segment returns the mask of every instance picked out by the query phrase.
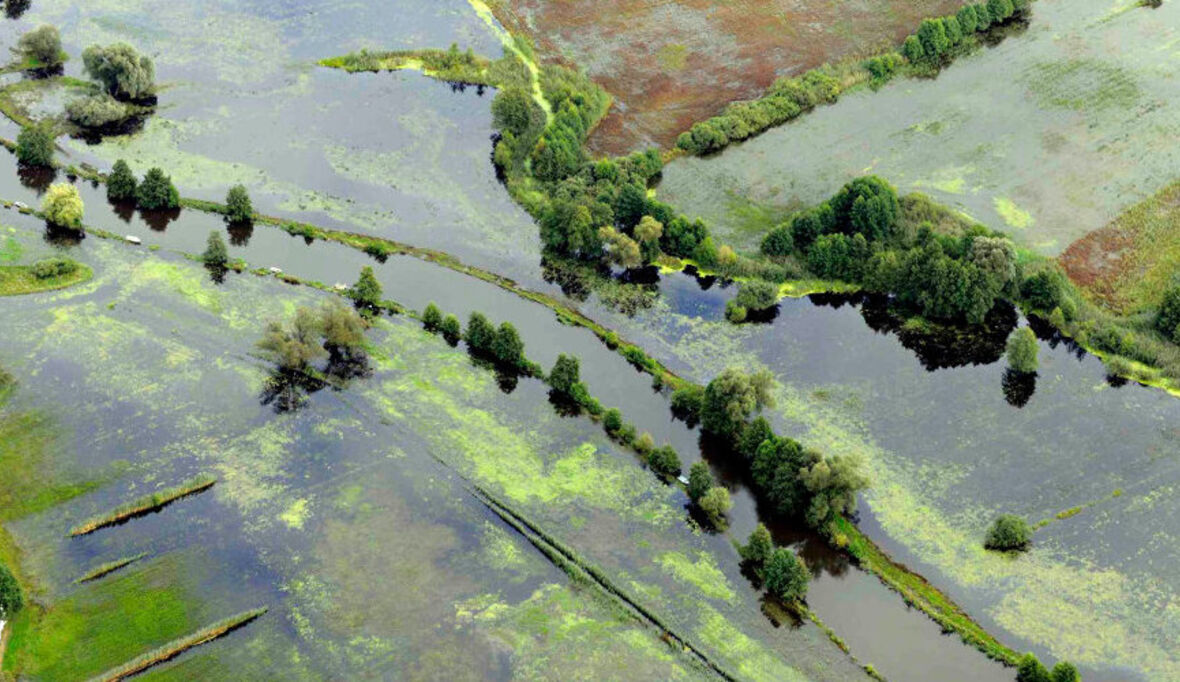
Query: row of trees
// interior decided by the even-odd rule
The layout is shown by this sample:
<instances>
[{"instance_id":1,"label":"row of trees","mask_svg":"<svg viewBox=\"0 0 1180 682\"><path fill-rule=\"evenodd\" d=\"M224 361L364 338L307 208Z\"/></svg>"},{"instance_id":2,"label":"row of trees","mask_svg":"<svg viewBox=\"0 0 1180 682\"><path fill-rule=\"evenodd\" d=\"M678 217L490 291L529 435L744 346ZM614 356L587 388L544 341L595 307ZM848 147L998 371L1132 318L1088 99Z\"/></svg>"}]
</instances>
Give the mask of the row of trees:
<instances>
[{"instance_id":1,"label":"row of trees","mask_svg":"<svg viewBox=\"0 0 1180 682\"><path fill-rule=\"evenodd\" d=\"M730 104L722 114L694 124L690 130L680 134L676 143L677 148L692 154L702 154L718 151L733 142L740 141L793 119L822 103L835 102L842 90L841 83L824 68L809 71L800 77L782 78L776 81L765 96L757 100Z\"/></svg>"},{"instance_id":2,"label":"row of trees","mask_svg":"<svg viewBox=\"0 0 1180 682\"><path fill-rule=\"evenodd\" d=\"M115 202L132 201L140 208L149 210L178 208L180 204L179 192L172 182L170 177L157 167L150 168L141 181L137 181L129 166L123 159L116 161L107 180L107 195L110 200Z\"/></svg>"},{"instance_id":3,"label":"row of trees","mask_svg":"<svg viewBox=\"0 0 1180 682\"><path fill-rule=\"evenodd\" d=\"M923 20L916 34L909 36L903 44L902 52L910 63L932 66L940 66L950 59L972 34L986 31L1028 10L1030 0L987 0L987 2L964 6L954 15Z\"/></svg>"},{"instance_id":4,"label":"row of trees","mask_svg":"<svg viewBox=\"0 0 1180 682\"><path fill-rule=\"evenodd\" d=\"M1074 665L1066 661L1059 661L1050 672L1033 653L1029 652L1023 656L1017 666L1016 682L1081 682L1081 675Z\"/></svg>"},{"instance_id":5,"label":"row of trees","mask_svg":"<svg viewBox=\"0 0 1180 682\"><path fill-rule=\"evenodd\" d=\"M856 494L868 485L867 477L861 472L861 461L854 456L838 455L825 456L814 450L806 449L793 439L776 436L765 417L754 417L765 407L773 405L773 379L767 371L747 373L731 368L718 375L703 390L698 387L680 388L672 394L673 414L689 420L699 420L703 431L723 445L748 472L756 488L779 514L804 517L816 529L824 531L838 515L854 512L856 505Z\"/></svg>"}]
</instances>

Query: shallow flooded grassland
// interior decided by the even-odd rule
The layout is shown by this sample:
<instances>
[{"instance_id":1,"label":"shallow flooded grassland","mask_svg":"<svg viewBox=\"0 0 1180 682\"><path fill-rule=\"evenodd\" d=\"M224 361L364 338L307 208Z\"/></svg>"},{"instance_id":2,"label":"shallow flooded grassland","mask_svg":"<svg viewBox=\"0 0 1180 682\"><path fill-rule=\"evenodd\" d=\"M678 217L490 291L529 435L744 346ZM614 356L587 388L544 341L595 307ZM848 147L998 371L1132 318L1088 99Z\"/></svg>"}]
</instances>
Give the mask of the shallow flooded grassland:
<instances>
[{"instance_id":1,"label":"shallow flooded grassland","mask_svg":"<svg viewBox=\"0 0 1180 682\"><path fill-rule=\"evenodd\" d=\"M659 188L660 197L690 215L702 215L725 242L753 249L770 224L791 210L823 201L851 178L872 172L888 179L904 193L918 189L1046 255L1056 255L1081 236L1108 223L1124 209L1176 179L1177 153L1168 143L1180 134L1180 92L1176 57L1180 8L1174 5L1151 9L1130 1L1118 3L1038 0L1025 33L960 59L929 80L898 79L876 92L865 90L709 158L681 158L668 165Z\"/></svg>"},{"instance_id":2,"label":"shallow flooded grassland","mask_svg":"<svg viewBox=\"0 0 1180 682\"><path fill-rule=\"evenodd\" d=\"M405 318L382 321L370 332L374 374L344 390L318 392L303 411L279 415L258 400L266 368L249 354L265 320L327 296L251 275L232 276L218 287L198 264L91 237L71 252L96 269L94 281L64 292L26 296L5 310L3 363L20 381L4 415L41 414L47 425L22 495L5 495L4 522L22 553L22 569L37 587L35 602L15 623L4 666L38 680L97 674L251 606L271 607L259 620L152 673L182 677L199 672L237 676L265 670L297 678L397 672L414 679L453 669L455 678L536 678L562 671L648 670L654 676L697 677L708 672L694 659L660 641L660 631L594 588L570 580L471 493L471 484L483 486L577 552L722 667L743 678L846 679L861 674L857 665L812 625L775 627L762 615L758 595L740 575L728 537L703 535L688 525L682 492L661 484L587 419L560 417L549 404L541 383L526 380L506 396L492 374ZM67 537L73 523L183 480L198 471L217 476L215 487L150 515L80 537ZM97 580L74 583L96 565L147 552L148 556ZM18 506L30 492L64 490L33 510ZM9 233L35 249L40 235L19 229Z\"/></svg>"},{"instance_id":3,"label":"shallow flooded grassland","mask_svg":"<svg viewBox=\"0 0 1180 682\"><path fill-rule=\"evenodd\" d=\"M425 79L416 73L350 74L314 65L322 57L365 47L386 49L446 46L453 42L494 58L501 54L501 41L465 0L348 4L328 0L286 8L236 3L101 2L81 4L51 1L34 3L19 22L7 22L13 38L42 21L60 26L66 50L76 57L66 64L66 75L82 76L79 53L92 42L128 41L154 58L158 81L165 85L160 107L137 134L105 138L100 144L62 139L73 163L89 162L104 170L123 157L139 175L154 165L166 170L186 196L221 201L230 185L246 183L257 210L336 228L372 233L423 246L434 246L513 277L534 276L540 256L536 227L502 189L491 165L490 91L474 88L452 93L452 85ZM52 115L54 108L47 103L35 110Z\"/></svg>"},{"instance_id":4,"label":"shallow flooded grassland","mask_svg":"<svg viewBox=\"0 0 1180 682\"><path fill-rule=\"evenodd\" d=\"M1084 667L1087 680L1166 679L1178 670L1169 642L1177 624L1173 608L1180 586L1163 567L1175 561L1176 504L1171 493L1180 475L1175 458L1177 403L1169 394L1133 385L1111 386L1099 361L1052 337L1040 340L1041 369L1031 392L1006 385L1000 353L970 354L959 348L906 347L909 338L882 326L871 306L828 299L785 301L772 324L733 326L713 315L729 294L684 292L631 319L600 308L589 313L644 346L650 354L690 380L703 381L728 366L771 369L780 381L779 405L774 415L780 430L822 450L864 455L873 483L864 495L859 521L863 530L900 561L931 580L1004 643L1018 650L1033 649L1044 659L1066 658ZM985 553L981 543L988 522L1003 512L1020 513L1034 523L1049 521L1035 533L1033 551L1016 559ZM843 610L829 607L825 618L865 660L880 661L842 621ZM733 531L739 535L753 527L754 519L737 519Z\"/></svg>"}]
</instances>

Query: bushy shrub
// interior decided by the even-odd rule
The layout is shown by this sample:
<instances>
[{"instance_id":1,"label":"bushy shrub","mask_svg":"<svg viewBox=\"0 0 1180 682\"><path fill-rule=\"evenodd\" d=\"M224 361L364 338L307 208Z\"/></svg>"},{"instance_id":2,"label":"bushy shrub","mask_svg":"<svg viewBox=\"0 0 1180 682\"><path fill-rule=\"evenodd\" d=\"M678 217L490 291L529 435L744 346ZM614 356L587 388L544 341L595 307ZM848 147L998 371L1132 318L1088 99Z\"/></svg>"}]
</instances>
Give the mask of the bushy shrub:
<instances>
[{"instance_id":1,"label":"bushy shrub","mask_svg":"<svg viewBox=\"0 0 1180 682\"><path fill-rule=\"evenodd\" d=\"M381 284L377 279L371 266L363 267L358 280L349 291L349 296L358 307L374 310L380 305L383 293Z\"/></svg>"},{"instance_id":2,"label":"bushy shrub","mask_svg":"<svg viewBox=\"0 0 1180 682\"><path fill-rule=\"evenodd\" d=\"M24 606L24 599L19 583L5 565L0 564L0 620L12 620L13 616Z\"/></svg>"},{"instance_id":3,"label":"bushy shrub","mask_svg":"<svg viewBox=\"0 0 1180 682\"><path fill-rule=\"evenodd\" d=\"M32 166L52 167L54 150L54 134L50 123L45 122L23 127L17 137L17 158L21 163Z\"/></svg>"},{"instance_id":4,"label":"bushy shrub","mask_svg":"<svg viewBox=\"0 0 1180 682\"><path fill-rule=\"evenodd\" d=\"M672 413L682 419L695 421L699 416L704 396L704 390L700 387L693 384L674 390L670 398Z\"/></svg>"},{"instance_id":5,"label":"bushy shrub","mask_svg":"<svg viewBox=\"0 0 1180 682\"><path fill-rule=\"evenodd\" d=\"M75 261L65 258L56 257L45 259L35 262L31 268L31 273L38 279L49 279L63 276L71 274L78 269L78 265Z\"/></svg>"},{"instance_id":6,"label":"bushy shrub","mask_svg":"<svg viewBox=\"0 0 1180 682\"><path fill-rule=\"evenodd\" d=\"M429 331L438 331L441 327L443 319L441 311L434 302L429 302L422 312L422 320L424 328Z\"/></svg>"},{"instance_id":7,"label":"bushy shrub","mask_svg":"<svg viewBox=\"0 0 1180 682\"><path fill-rule=\"evenodd\" d=\"M549 384L555 391L571 396L574 386L580 383L580 364L577 357L560 353L549 375Z\"/></svg>"},{"instance_id":8,"label":"bushy shrub","mask_svg":"<svg viewBox=\"0 0 1180 682\"><path fill-rule=\"evenodd\" d=\"M756 572L761 573L774 550L771 534L764 524L759 523L751 534L746 544L742 546L739 552L744 561L749 562Z\"/></svg>"},{"instance_id":9,"label":"bushy shrub","mask_svg":"<svg viewBox=\"0 0 1180 682\"><path fill-rule=\"evenodd\" d=\"M215 231L211 231L207 240L207 247L202 256L202 259L205 264L217 267L224 267L228 262L228 251L226 245L219 232Z\"/></svg>"},{"instance_id":10,"label":"bushy shrub","mask_svg":"<svg viewBox=\"0 0 1180 682\"><path fill-rule=\"evenodd\" d=\"M50 224L77 229L81 228L84 211L84 205L76 187L68 183L58 183L50 186L42 203L42 211Z\"/></svg>"},{"instance_id":11,"label":"bushy shrub","mask_svg":"<svg viewBox=\"0 0 1180 682\"><path fill-rule=\"evenodd\" d=\"M448 314L443 321L441 325L441 330L444 337L448 342L454 344L461 338L461 326L457 317L452 314Z\"/></svg>"},{"instance_id":12,"label":"bushy shrub","mask_svg":"<svg viewBox=\"0 0 1180 682\"><path fill-rule=\"evenodd\" d=\"M63 63L65 55L62 49L60 35L58 29L51 25L42 25L22 35L18 41L17 51L41 67L54 67L59 66Z\"/></svg>"},{"instance_id":13,"label":"bushy shrub","mask_svg":"<svg viewBox=\"0 0 1180 682\"><path fill-rule=\"evenodd\" d=\"M65 108L68 118L76 124L85 128L104 128L120 122L133 115L133 110L127 105L118 101L106 93L71 100L67 103Z\"/></svg>"},{"instance_id":14,"label":"bushy shrub","mask_svg":"<svg viewBox=\"0 0 1180 682\"><path fill-rule=\"evenodd\" d=\"M996 518L989 530L984 545L986 549L1001 551L1026 550L1032 539L1032 530L1026 520L1022 517L1010 514L1003 514Z\"/></svg>"},{"instance_id":15,"label":"bushy shrub","mask_svg":"<svg viewBox=\"0 0 1180 682\"><path fill-rule=\"evenodd\" d=\"M607 433L613 435L618 433L621 429L623 425L622 415L620 410L616 408L610 408L605 411L603 418L603 426Z\"/></svg>"},{"instance_id":16,"label":"bushy shrub","mask_svg":"<svg viewBox=\"0 0 1180 682\"><path fill-rule=\"evenodd\" d=\"M686 491L690 499L694 502L698 501L714 484L713 478L707 463L703 461L699 461L690 466L689 481Z\"/></svg>"},{"instance_id":17,"label":"bushy shrub","mask_svg":"<svg viewBox=\"0 0 1180 682\"><path fill-rule=\"evenodd\" d=\"M725 522L725 515L732 507L732 501L727 488L716 486L709 489L698 501L698 505L714 527L722 527Z\"/></svg>"},{"instance_id":18,"label":"bushy shrub","mask_svg":"<svg viewBox=\"0 0 1180 682\"><path fill-rule=\"evenodd\" d=\"M738 295L735 299L736 304L750 310L759 311L769 309L778 303L779 288L775 284L760 280L751 280L741 284Z\"/></svg>"},{"instance_id":19,"label":"bushy shrub","mask_svg":"<svg viewBox=\"0 0 1180 682\"><path fill-rule=\"evenodd\" d=\"M1024 655L1020 660L1017 667L1016 682L1052 682L1049 671L1045 667L1033 653L1029 652Z\"/></svg>"}]
</instances>

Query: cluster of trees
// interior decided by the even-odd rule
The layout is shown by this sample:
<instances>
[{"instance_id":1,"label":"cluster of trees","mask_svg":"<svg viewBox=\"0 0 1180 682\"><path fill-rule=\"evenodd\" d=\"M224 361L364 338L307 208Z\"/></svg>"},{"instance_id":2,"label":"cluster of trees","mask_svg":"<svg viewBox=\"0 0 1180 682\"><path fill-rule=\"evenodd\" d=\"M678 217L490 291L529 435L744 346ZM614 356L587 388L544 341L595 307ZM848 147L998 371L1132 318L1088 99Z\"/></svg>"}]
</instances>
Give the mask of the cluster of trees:
<instances>
[{"instance_id":1,"label":"cluster of trees","mask_svg":"<svg viewBox=\"0 0 1180 682\"><path fill-rule=\"evenodd\" d=\"M1023 551L1030 545L1032 537L1032 529L1024 518L1013 514L1002 514L995 519L987 534L984 544L986 549L1005 552L1014 551Z\"/></svg>"},{"instance_id":2,"label":"cluster of trees","mask_svg":"<svg viewBox=\"0 0 1180 682\"><path fill-rule=\"evenodd\" d=\"M924 20L915 34L908 37L903 44L902 51L908 62L930 66L940 66L953 57L957 50L973 34L987 31L992 27L1003 23L1027 10L1030 0L988 0L982 3L964 6L954 15Z\"/></svg>"},{"instance_id":3,"label":"cluster of trees","mask_svg":"<svg viewBox=\"0 0 1180 682\"><path fill-rule=\"evenodd\" d=\"M777 305L779 294L779 287L774 283L756 279L743 282L736 297L727 303L725 313L728 320L737 323L744 322L751 311L758 312L770 310Z\"/></svg>"},{"instance_id":4,"label":"cluster of trees","mask_svg":"<svg viewBox=\"0 0 1180 682\"><path fill-rule=\"evenodd\" d=\"M743 561L763 583L771 594L784 602L789 603L801 600L805 597L811 576L803 560L789 549L774 547L770 531L760 522L750 536L747 543L738 549Z\"/></svg>"},{"instance_id":5,"label":"cluster of trees","mask_svg":"<svg viewBox=\"0 0 1180 682\"><path fill-rule=\"evenodd\" d=\"M732 502L727 488L716 485L707 462L699 461L690 468L687 489L687 494L690 499L705 516L708 521L716 528L724 528L726 521L725 515L732 507Z\"/></svg>"},{"instance_id":6,"label":"cluster of trees","mask_svg":"<svg viewBox=\"0 0 1180 682\"><path fill-rule=\"evenodd\" d=\"M928 221L919 225L914 235L906 226L896 190L887 182L873 175L849 181L831 200L796 214L766 235L760 247L764 254L777 258L796 256L805 261L809 269L819 277L860 283L868 291L895 294L901 304L919 309L927 318L981 323L1000 297L1019 294L1015 249L1011 241L978 224L962 227L957 237L936 232Z\"/></svg>"},{"instance_id":7,"label":"cluster of trees","mask_svg":"<svg viewBox=\"0 0 1180 682\"><path fill-rule=\"evenodd\" d=\"M676 144L678 148L692 154L703 154L718 151L733 142L740 141L793 119L821 103L832 103L838 98L842 90L840 82L822 66L796 78L781 78L774 83L767 94L758 100L730 104L722 114L694 124L690 130L680 134Z\"/></svg>"},{"instance_id":8,"label":"cluster of trees","mask_svg":"<svg viewBox=\"0 0 1180 682\"><path fill-rule=\"evenodd\" d=\"M129 166L123 159L116 161L107 180L107 194L109 199L116 202L133 201L139 208L149 210L178 208L180 204L179 192L173 184L170 177L157 167L150 168L141 181L137 181Z\"/></svg>"},{"instance_id":9,"label":"cluster of trees","mask_svg":"<svg viewBox=\"0 0 1180 682\"><path fill-rule=\"evenodd\" d=\"M353 378L363 376L368 373L368 355L364 346L366 323L355 311L335 301L327 301L319 310L303 307L298 308L290 321L270 321L256 347L262 357L273 365L273 371L264 388L263 404L273 404L278 411L287 411L301 406L306 400L306 394L318 390L328 383L339 385Z\"/></svg>"},{"instance_id":10,"label":"cluster of trees","mask_svg":"<svg viewBox=\"0 0 1180 682\"><path fill-rule=\"evenodd\" d=\"M25 66L32 69L43 70L55 70L62 66L68 55L63 51L59 32L57 28L51 25L42 25L22 35L18 41L16 52L25 58Z\"/></svg>"},{"instance_id":11,"label":"cluster of trees","mask_svg":"<svg viewBox=\"0 0 1180 682\"><path fill-rule=\"evenodd\" d=\"M826 455L804 448L794 439L776 436L766 418L754 416L765 407L773 405L771 374L765 370L749 374L732 368L721 373L702 390L697 387L682 388L673 393L672 402L673 412L679 416L699 419L703 431L723 444L749 473L756 488L778 514L803 517L814 527L823 532L837 516L855 511L857 493L868 485L868 478L862 473L860 460L854 456Z\"/></svg>"},{"instance_id":12,"label":"cluster of trees","mask_svg":"<svg viewBox=\"0 0 1180 682\"><path fill-rule=\"evenodd\" d=\"M148 57L140 54L132 47L124 43L117 43L106 47L95 45L89 47L82 53L85 72L102 86L100 93L68 102L65 107L67 116L73 123L90 130L109 129L149 110L143 106L153 104L155 88L153 61Z\"/></svg>"},{"instance_id":13,"label":"cluster of trees","mask_svg":"<svg viewBox=\"0 0 1180 682\"><path fill-rule=\"evenodd\" d=\"M84 211L84 205L76 187L68 183L57 183L50 186L42 202L42 211L47 222L51 225L69 228L76 230L81 228Z\"/></svg>"},{"instance_id":14,"label":"cluster of trees","mask_svg":"<svg viewBox=\"0 0 1180 682\"><path fill-rule=\"evenodd\" d=\"M1045 667L1033 653L1029 652L1022 657L1017 667L1016 682L1081 682L1081 675L1074 665L1066 661L1061 661L1056 664L1051 671Z\"/></svg>"},{"instance_id":15,"label":"cluster of trees","mask_svg":"<svg viewBox=\"0 0 1180 682\"><path fill-rule=\"evenodd\" d=\"M536 376L541 374L540 369L526 358L523 343L514 325L509 322L503 322L497 327L481 313L473 311L469 316L463 338L472 354L493 361L499 368L528 376Z\"/></svg>"},{"instance_id":16,"label":"cluster of trees","mask_svg":"<svg viewBox=\"0 0 1180 682\"><path fill-rule=\"evenodd\" d=\"M448 313L445 317L435 303L430 302L423 311L422 318L424 327L429 331L436 333L441 333L449 344L454 345L461 339L462 333L460 322L456 316Z\"/></svg>"}]
</instances>

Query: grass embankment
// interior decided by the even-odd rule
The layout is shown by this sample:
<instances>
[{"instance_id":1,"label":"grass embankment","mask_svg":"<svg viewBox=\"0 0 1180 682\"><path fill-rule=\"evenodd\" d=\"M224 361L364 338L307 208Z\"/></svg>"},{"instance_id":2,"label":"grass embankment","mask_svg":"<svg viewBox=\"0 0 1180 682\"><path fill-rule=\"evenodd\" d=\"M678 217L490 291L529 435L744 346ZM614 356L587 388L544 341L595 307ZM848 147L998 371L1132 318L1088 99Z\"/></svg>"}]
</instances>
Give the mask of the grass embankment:
<instances>
[{"instance_id":1,"label":"grass embankment","mask_svg":"<svg viewBox=\"0 0 1180 682\"><path fill-rule=\"evenodd\" d=\"M120 506L105 514L94 517L72 528L69 535L74 537L88 534L105 527L117 524L137 516L158 510L182 498L202 492L212 487L217 481L216 477L202 474L185 481L178 485L140 498Z\"/></svg>"},{"instance_id":2,"label":"grass embankment","mask_svg":"<svg viewBox=\"0 0 1180 682\"><path fill-rule=\"evenodd\" d=\"M133 556L123 558L102 564L89 571L75 581L75 584L81 584L102 578L131 564L147 556L147 551Z\"/></svg>"},{"instance_id":3,"label":"grass embankment","mask_svg":"<svg viewBox=\"0 0 1180 682\"><path fill-rule=\"evenodd\" d=\"M63 289L90 280L93 276L93 270L87 265L78 263L73 271L66 274L43 278L36 275L31 265L15 266L0 266L0 296L11 296Z\"/></svg>"},{"instance_id":4,"label":"grass embankment","mask_svg":"<svg viewBox=\"0 0 1180 682\"><path fill-rule=\"evenodd\" d=\"M842 540L841 544L857 561L862 568L877 575L882 582L901 595L907 603L925 613L941 626L945 632L955 632L967 643L975 647L991 658L1009 665L1016 665L1022 655L1004 645L985 630L948 597L920 575L893 560L846 518L839 518L835 524L835 532Z\"/></svg>"},{"instance_id":5,"label":"grass embankment","mask_svg":"<svg viewBox=\"0 0 1180 682\"><path fill-rule=\"evenodd\" d=\"M88 682L115 682L132 676L142 672L153 666L166 662L193 648L220 638L262 616L269 610L265 606L240 613L220 621L187 636L173 641L92 678Z\"/></svg>"}]
</instances>

